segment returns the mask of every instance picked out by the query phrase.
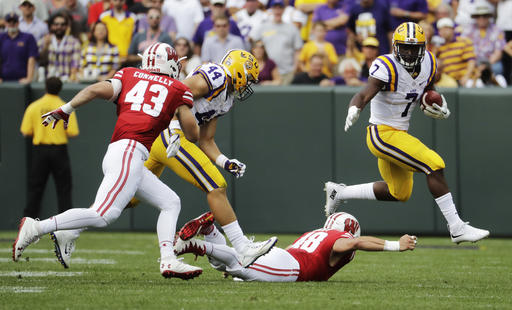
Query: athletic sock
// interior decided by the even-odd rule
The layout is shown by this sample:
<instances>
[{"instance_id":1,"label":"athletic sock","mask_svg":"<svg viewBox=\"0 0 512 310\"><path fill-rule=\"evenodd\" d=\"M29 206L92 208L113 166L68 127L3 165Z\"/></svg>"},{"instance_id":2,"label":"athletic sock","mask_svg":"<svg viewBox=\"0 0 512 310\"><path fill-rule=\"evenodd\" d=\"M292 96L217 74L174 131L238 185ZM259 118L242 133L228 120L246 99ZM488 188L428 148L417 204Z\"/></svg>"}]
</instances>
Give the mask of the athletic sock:
<instances>
[{"instance_id":1,"label":"athletic sock","mask_svg":"<svg viewBox=\"0 0 512 310\"><path fill-rule=\"evenodd\" d=\"M45 220L39 222L39 231L40 235L52 232L58 230L65 230L89 227L103 227L107 226L107 222L95 211L89 208L88 209L82 208L73 208L75 209L70 209L62 213Z\"/></svg>"},{"instance_id":2,"label":"athletic sock","mask_svg":"<svg viewBox=\"0 0 512 310\"><path fill-rule=\"evenodd\" d=\"M211 232L208 234L204 236L204 240L211 243L218 244L227 245L226 240L225 238L216 227L215 225L212 225L213 228Z\"/></svg>"},{"instance_id":3,"label":"athletic sock","mask_svg":"<svg viewBox=\"0 0 512 310\"><path fill-rule=\"evenodd\" d=\"M222 228L224 231L227 237L237 252L241 253L242 252L245 245L250 242L244 235L242 230L241 229L237 220L235 220L235 221L226 225L222 226Z\"/></svg>"},{"instance_id":4,"label":"athletic sock","mask_svg":"<svg viewBox=\"0 0 512 310\"><path fill-rule=\"evenodd\" d=\"M161 241L163 242L159 242L159 243L161 258L169 257L170 256L175 257L173 243L171 242L165 241Z\"/></svg>"},{"instance_id":5,"label":"athletic sock","mask_svg":"<svg viewBox=\"0 0 512 310\"><path fill-rule=\"evenodd\" d=\"M226 245L214 244L209 242L205 242L205 246L206 254L209 258L212 258L222 263L228 267L228 269L234 269L240 266L237 256L237 254L234 249Z\"/></svg>"},{"instance_id":6,"label":"athletic sock","mask_svg":"<svg viewBox=\"0 0 512 310\"><path fill-rule=\"evenodd\" d=\"M456 232L460 228L463 223L458 214L452 197L451 192L446 194L435 199L435 200L444 216L450 228L450 232Z\"/></svg>"},{"instance_id":7,"label":"athletic sock","mask_svg":"<svg viewBox=\"0 0 512 310\"><path fill-rule=\"evenodd\" d=\"M361 184L348 186L344 187L341 191L336 194L336 199L344 200L355 199L376 200L375 194L373 190L373 182L371 183Z\"/></svg>"}]
</instances>

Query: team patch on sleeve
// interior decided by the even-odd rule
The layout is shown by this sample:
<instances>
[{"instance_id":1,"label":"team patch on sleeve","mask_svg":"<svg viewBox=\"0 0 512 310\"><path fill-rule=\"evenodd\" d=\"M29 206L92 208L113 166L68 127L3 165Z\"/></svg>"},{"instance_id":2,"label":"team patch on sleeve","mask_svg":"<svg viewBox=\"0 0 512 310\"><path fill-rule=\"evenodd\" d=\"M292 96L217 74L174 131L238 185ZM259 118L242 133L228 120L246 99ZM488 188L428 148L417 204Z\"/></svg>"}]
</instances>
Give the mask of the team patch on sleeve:
<instances>
[{"instance_id":1,"label":"team patch on sleeve","mask_svg":"<svg viewBox=\"0 0 512 310\"><path fill-rule=\"evenodd\" d=\"M375 60L370 68L370 76L378 79L388 84L387 85L386 90L393 91L397 91L398 82L397 69L395 64L388 55L382 55Z\"/></svg>"}]
</instances>

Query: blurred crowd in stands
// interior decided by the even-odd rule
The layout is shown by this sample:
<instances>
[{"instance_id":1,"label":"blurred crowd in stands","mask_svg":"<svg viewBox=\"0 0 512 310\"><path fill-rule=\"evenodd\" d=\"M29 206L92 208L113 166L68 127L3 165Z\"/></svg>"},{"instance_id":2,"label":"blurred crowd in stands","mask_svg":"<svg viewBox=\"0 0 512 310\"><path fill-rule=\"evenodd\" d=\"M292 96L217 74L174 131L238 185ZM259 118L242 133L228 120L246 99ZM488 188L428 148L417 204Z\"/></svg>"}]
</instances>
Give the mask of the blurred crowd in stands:
<instances>
[{"instance_id":1,"label":"blurred crowd in stands","mask_svg":"<svg viewBox=\"0 0 512 310\"><path fill-rule=\"evenodd\" d=\"M46 77L55 76L66 82L90 82L108 79L121 67L139 65L142 51L156 41L168 43L175 47L180 57L188 56L183 63L182 78L203 62L219 62L226 51L236 48L251 50L260 63L260 83L266 85L315 84L322 86L342 85L359 86L365 83L369 75L368 68L378 55L391 53L392 33L401 22L410 21L419 23L424 30L427 40L427 49L435 54L438 60L437 87L477 87L494 86L505 87L511 83L512 60L512 0L253 0L0 0L0 81L26 83L44 81Z\"/></svg>"}]
</instances>

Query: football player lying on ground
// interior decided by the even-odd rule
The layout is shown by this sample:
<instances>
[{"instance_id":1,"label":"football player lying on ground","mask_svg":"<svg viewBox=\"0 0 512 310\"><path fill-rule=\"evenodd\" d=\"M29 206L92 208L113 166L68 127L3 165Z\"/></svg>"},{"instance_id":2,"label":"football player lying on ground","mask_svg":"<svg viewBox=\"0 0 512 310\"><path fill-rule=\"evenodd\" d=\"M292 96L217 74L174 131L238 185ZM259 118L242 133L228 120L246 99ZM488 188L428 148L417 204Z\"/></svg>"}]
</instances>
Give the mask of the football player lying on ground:
<instances>
[{"instance_id":1,"label":"football player lying on ground","mask_svg":"<svg viewBox=\"0 0 512 310\"><path fill-rule=\"evenodd\" d=\"M354 216L344 212L338 212L328 217L323 228L318 229L305 233L286 249L275 247L267 254L258 258L251 266L244 268L237 259L237 254L231 247L227 246L225 238L217 229L213 223L213 219L207 223L203 223L200 233L204 235L204 241L193 237L187 241L178 238L175 245L176 255L191 253L201 256L207 255L211 265L217 270L226 272L234 277L247 281L284 282L307 281L326 281L354 258L356 250L373 251L399 251L414 250L417 240L415 236L404 235L397 241L390 241L368 236L360 236L360 225ZM198 226L197 220L202 216L187 222L180 231L186 230L191 226Z\"/></svg>"}]
</instances>

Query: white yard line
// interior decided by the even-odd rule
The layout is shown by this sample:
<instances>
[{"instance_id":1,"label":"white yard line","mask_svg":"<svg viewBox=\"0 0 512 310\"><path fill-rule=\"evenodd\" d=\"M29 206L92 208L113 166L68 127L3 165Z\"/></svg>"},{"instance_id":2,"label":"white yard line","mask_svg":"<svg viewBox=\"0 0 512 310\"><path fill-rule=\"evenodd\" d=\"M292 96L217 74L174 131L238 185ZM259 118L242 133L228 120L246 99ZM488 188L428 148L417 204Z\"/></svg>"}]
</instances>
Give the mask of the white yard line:
<instances>
[{"instance_id":1,"label":"white yard line","mask_svg":"<svg viewBox=\"0 0 512 310\"><path fill-rule=\"evenodd\" d=\"M110 265L117 264L117 261L112 259L93 259L77 258L73 257L71 263L74 264L97 264ZM31 258L30 257L29 262L35 261L33 262L58 262L56 258L52 258ZM11 263L13 259L9 258L0 258L0 263ZM24 261L22 257L21 261Z\"/></svg>"},{"instance_id":2,"label":"white yard line","mask_svg":"<svg viewBox=\"0 0 512 310\"><path fill-rule=\"evenodd\" d=\"M80 276L84 274L84 272L57 272L53 271L37 272L26 272L12 271L9 271L5 272L0 272L0 277L19 277L17 276L26 277L45 277L50 276L63 277L67 277Z\"/></svg>"},{"instance_id":3,"label":"white yard line","mask_svg":"<svg viewBox=\"0 0 512 310\"><path fill-rule=\"evenodd\" d=\"M47 287L33 287L13 286L0 286L0 292L17 293L41 293L45 291Z\"/></svg>"},{"instance_id":4,"label":"white yard line","mask_svg":"<svg viewBox=\"0 0 512 310\"><path fill-rule=\"evenodd\" d=\"M83 253L102 254L125 255L142 255L147 254L143 251L120 250L105 250L85 249L78 249L73 253ZM34 249L28 248L28 249L23 252L26 253L52 253L55 251L52 249ZM0 248L0 252L3 253L12 253L12 248Z\"/></svg>"}]
</instances>

